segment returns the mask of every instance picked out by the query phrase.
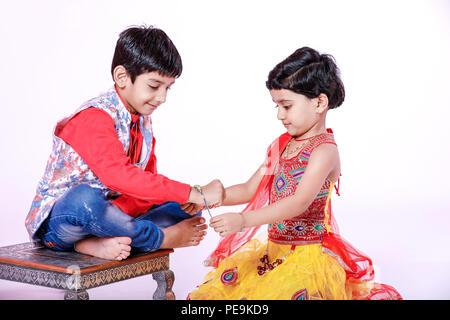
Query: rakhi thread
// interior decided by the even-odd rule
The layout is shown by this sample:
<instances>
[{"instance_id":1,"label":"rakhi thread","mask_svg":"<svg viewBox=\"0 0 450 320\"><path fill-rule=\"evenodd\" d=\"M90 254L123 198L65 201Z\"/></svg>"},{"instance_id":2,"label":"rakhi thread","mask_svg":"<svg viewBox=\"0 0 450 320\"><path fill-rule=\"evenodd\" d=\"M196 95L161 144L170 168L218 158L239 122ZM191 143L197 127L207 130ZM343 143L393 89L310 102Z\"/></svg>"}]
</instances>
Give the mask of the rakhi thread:
<instances>
[{"instance_id":1,"label":"rakhi thread","mask_svg":"<svg viewBox=\"0 0 450 320\"><path fill-rule=\"evenodd\" d=\"M206 199L203 193L202 188L198 185L194 185L194 188L201 194L205 205L208 213L212 219L212 216L210 212L209 208L207 204Z\"/></svg>"}]
</instances>

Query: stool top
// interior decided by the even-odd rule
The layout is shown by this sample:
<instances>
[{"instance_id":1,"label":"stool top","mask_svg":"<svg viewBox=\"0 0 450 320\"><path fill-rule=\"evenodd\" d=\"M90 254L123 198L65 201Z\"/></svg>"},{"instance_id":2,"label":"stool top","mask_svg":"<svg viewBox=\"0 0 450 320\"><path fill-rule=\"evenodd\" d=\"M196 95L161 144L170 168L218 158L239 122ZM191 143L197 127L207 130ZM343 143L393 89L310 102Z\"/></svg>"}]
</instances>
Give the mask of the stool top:
<instances>
[{"instance_id":1,"label":"stool top","mask_svg":"<svg viewBox=\"0 0 450 320\"><path fill-rule=\"evenodd\" d=\"M75 272L84 273L106 269L113 267L145 260L149 260L163 256L167 256L175 250L171 249L164 249L149 253L145 253L131 254L127 259L120 261L107 260L79 253L74 251L70 252L61 252L52 250L45 247L41 244L37 242L29 242L8 246L0 247L0 263L10 264L25 267L72 274L75 273L74 266L77 270Z\"/></svg>"}]
</instances>

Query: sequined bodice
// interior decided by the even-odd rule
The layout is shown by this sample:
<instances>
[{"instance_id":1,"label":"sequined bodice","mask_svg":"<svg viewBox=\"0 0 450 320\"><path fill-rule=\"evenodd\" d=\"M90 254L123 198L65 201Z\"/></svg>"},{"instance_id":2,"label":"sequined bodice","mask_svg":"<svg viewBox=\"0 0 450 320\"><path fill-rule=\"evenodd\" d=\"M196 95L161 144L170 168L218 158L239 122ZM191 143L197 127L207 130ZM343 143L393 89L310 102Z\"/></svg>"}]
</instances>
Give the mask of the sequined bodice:
<instances>
[{"instance_id":1,"label":"sequined bodice","mask_svg":"<svg viewBox=\"0 0 450 320\"><path fill-rule=\"evenodd\" d=\"M327 233L325 222L325 209L331 185L330 181L326 180L317 196L310 206L303 212L299 212L299 215L293 218L270 224L268 228L269 239L277 243L304 244L317 243L321 241L321 237ZM273 203L279 200L294 194L299 183L307 167L310 155L317 146L323 143L331 143L335 144L333 134L325 133L315 137L302 149L298 155L290 159L286 159L280 158L278 163L274 171L274 179L271 188L269 202Z\"/></svg>"}]
</instances>

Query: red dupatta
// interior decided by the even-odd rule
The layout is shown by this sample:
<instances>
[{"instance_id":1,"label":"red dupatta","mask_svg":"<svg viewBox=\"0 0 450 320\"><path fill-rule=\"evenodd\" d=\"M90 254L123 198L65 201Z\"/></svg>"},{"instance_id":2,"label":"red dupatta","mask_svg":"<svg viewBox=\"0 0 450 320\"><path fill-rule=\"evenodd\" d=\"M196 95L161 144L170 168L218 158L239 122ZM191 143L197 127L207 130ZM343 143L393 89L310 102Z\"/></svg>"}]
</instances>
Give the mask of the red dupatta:
<instances>
[{"instance_id":1,"label":"red dupatta","mask_svg":"<svg viewBox=\"0 0 450 320\"><path fill-rule=\"evenodd\" d=\"M358 279L364 281L369 281L373 279L374 275L372 260L343 239L340 235L336 223L332 214L330 200L326 207L330 230L327 235L322 238L322 246L327 253L337 258L346 271L348 278ZM261 208L268 204L270 187L272 183L274 170L282 152L292 137L286 132L274 141L268 149L267 158L267 166L262 179L253 197L243 211L243 213ZM232 254L251 239L261 226L249 227L243 232L229 235L221 239L217 247L207 258L204 262L205 266L217 267L221 261ZM332 133L332 129L327 129L328 133Z\"/></svg>"},{"instance_id":2,"label":"red dupatta","mask_svg":"<svg viewBox=\"0 0 450 320\"><path fill-rule=\"evenodd\" d=\"M288 142L293 137L286 132L283 134L273 142L268 149L267 160L267 165L262 179L258 186L254 195L246 207L244 208L243 213L261 208L267 205L269 197L269 191L273 178L273 174L275 166L278 161L281 154ZM219 263L249 241L253 237L260 227L261 226L254 226L246 229L242 232L229 235L221 239L217 247L207 258L204 262L204 266L210 266L217 267Z\"/></svg>"}]
</instances>

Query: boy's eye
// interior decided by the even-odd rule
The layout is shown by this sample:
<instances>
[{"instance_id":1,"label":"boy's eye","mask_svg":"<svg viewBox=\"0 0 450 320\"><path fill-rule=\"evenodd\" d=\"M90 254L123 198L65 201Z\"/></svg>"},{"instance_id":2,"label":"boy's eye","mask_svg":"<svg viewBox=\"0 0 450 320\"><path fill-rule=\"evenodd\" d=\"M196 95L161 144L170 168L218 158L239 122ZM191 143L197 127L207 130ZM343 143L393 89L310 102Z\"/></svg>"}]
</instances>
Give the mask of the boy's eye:
<instances>
[{"instance_id":1,"label":"boy's eye","mask_svg":"<svg viewBox=\"0 0 450 320\"><path fill-rule=\"evenodd\" d=\"M158 87L157 86L147 85L151 88L154 89L158 89Z\"/></svg>"}]
</instances>

